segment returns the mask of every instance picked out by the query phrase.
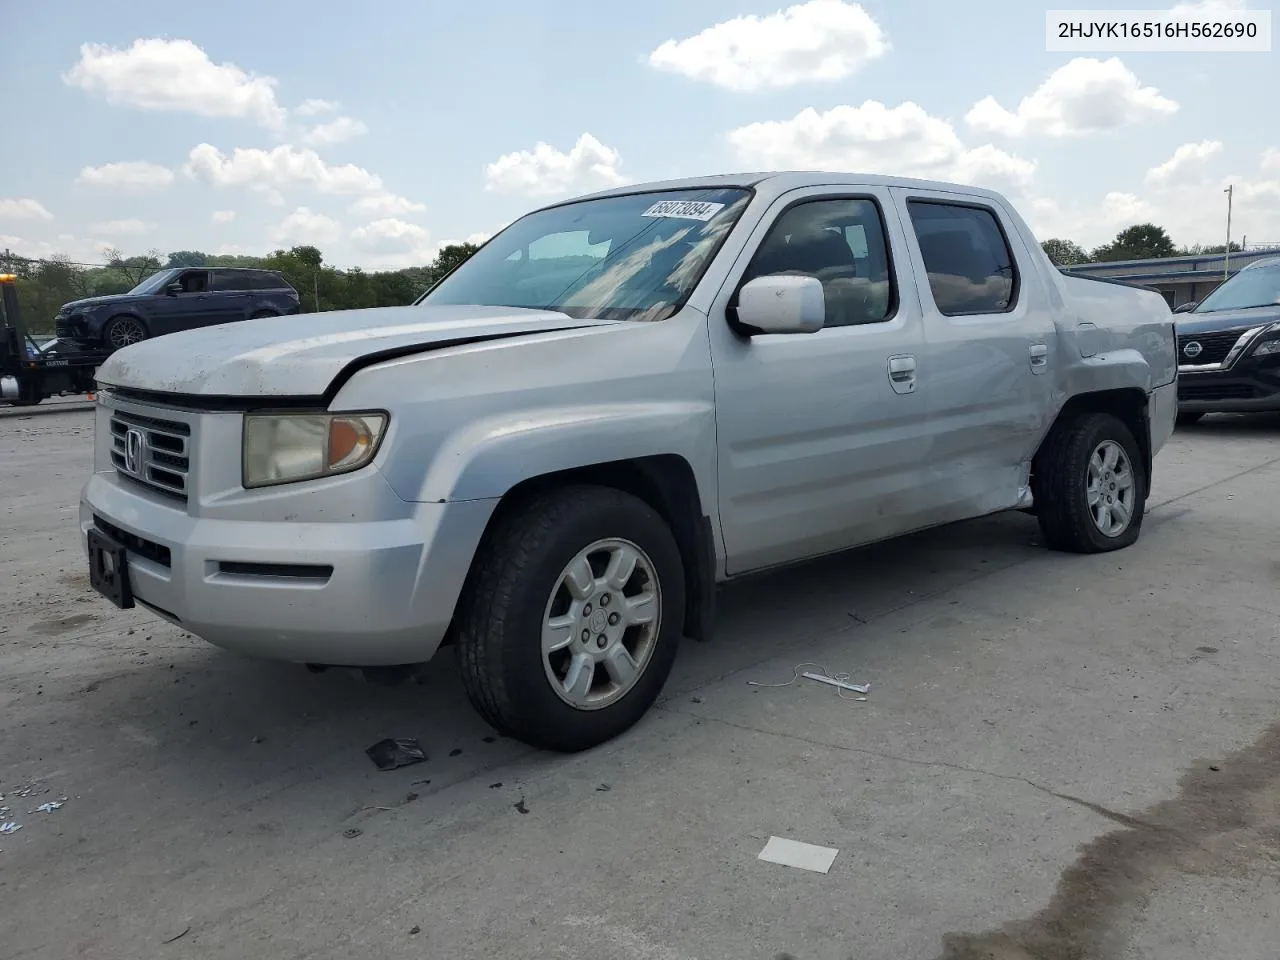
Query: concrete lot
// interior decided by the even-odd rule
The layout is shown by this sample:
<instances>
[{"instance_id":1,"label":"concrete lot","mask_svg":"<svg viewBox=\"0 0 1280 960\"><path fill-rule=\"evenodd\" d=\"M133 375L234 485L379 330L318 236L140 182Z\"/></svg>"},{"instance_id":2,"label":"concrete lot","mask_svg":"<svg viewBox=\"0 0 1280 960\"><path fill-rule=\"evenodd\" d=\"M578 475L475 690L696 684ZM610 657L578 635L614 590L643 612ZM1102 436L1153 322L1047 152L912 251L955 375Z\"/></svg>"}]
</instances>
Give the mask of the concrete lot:
<instances>
[{"instance_id":1,"label":"concrete lot","mask_svg":"<svg viewBox=\"0 0 1280 960\"><path fill-rule=\"evenodd\" d=\"M465 703L448 650L421 684L385 690L339 672L320 675L223 653L133 610L122 615L90 592L75 532L76 494L90 465L89 413L0 419L0 724L0 803L24 829L0 840L0 958L193 958L762 958L898 960L1275 958L1280 935L1280 557L1280 420L1214 418L1179 434L1158 460L1156 492L1140 544L1126 552L1085 559L1041 550L1032 517L1006 515L811 564L725 590L719 638L684 648L662 704L628 736L578 757L546 755L492 736ZM755 858L770 834L840 848L827 876L761 862ZM772 689L806 659L873 683L868 702L851 702L810 681ZM379 773L362 750L386 736L419 736L429 762ZM56 813L29 813L41 802L66 797Z\"/></svg>"}]
</instances>

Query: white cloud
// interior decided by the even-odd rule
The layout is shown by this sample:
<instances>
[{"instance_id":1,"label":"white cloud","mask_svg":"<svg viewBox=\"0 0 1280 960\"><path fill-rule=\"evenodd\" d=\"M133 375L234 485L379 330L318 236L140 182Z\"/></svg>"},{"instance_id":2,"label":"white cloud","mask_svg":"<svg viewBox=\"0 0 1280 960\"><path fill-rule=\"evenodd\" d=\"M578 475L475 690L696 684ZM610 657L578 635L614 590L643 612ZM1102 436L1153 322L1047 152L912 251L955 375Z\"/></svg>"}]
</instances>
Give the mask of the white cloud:
<instances>
[{"instance_id":1,"label":"white cloud","mask_svg":"<svg viewBox=\"0 0 1280 960\"><path fill-rule=\"evenodd\" d=\"M340 108L340 104L334 101L312 98L303 101L294 111L297 115L307 117L317 116L335 112Z\"/></svg>"},{"instance_id":2,"label":"white cloud","mask_svg":"<svg viewBox=\"0 0 1280 960\"><path fill-rule=\"evenodd\" d=\"M1280 241L1275 226L1280 220L1280 167L1268 167L1269 153L1263 153L1256 171L1221 176L1197 175L1189 168L1184 176L1148 184L1143 196L1121 192L1108 193L1097 203L1063 204L1040 197L1025 205L1028 222L1041 239L1053 236L1071 239L1088 248L1110 241L1121 228L1149 221L1165 228L1178 246L1224 243L1226 234L1227 186L1233 186L1232 239L1238 242L1244 237L1263 242Z\"/></svg>"},{"instance_id":3,"label":"white cloud","mask_svg":"<svg viewBox=\"0 0 1280 960\"><path fill-rule=\"evenodd\" d=\"M383 218L353 230L351 236L360 245L369 248L384 247L389 244L396 246L424 244L429 238L430 234L424 227L395 218Z\"/></svg>"},{"instance_id":4,"label":"white cloud","mask_svg":"<svg viewBox=\"0 0 1280 960\"><path fill-rule=\"evenodd\" d=\"M357 200L349 208L350 214L363 218L378 218L395 217L403 214L424 212L426 208L424 204L392 193L382 193Z\"/></svg>"},{"instance_id":5,"label":"white cloud","mask_svg":"<svg viewBox=\"0 0 1280 960\"><path fill-rule=\"evenodd\" d=\"M304 142L313 146L321 146L337 144L368 133L368 126L361 121L344 116L340 116L329 122L317 125L302 136Z\"/></svg>"},{"instance_id":6,"label":"white cloud","mask_svg":"<svg viewBox=\"0 0 1280 960\"><path fill-rule=\"evenodd\" d=\"M857 173L911 176L957 181L973 185L997 187L1025 184L1035 171L1035 163L987 145L967 150L949 121L929 115L921 106L909 101L892 108L870 99L859 106L842 105L823 112L808 107L789 120L757 122L730 131L727 138L740 163L753 169L822 169Z\"/></svg>"},{"instance_id":7,"label":"white cloud","mask_svg":"<svg viewBox=\"0 0 1280 960\"><path fill-rule=\"evenodd\" d=\"M1269 148L1264 151L1261 162L1261 166L1263 170L1280 172L1280 148Z\"/></svg>"},{"instance_id":8,"label":"white cloud","mask_svg":"<svg viewBox=\"0 0 1280 960\"><path fill-rule=\"evenodd\" d=\"M1178 181L1192 178L1204 171L1210 160L1222 152L1223 142L1207 140L1195 143L1187 143L1179 146L1168 160L1147 170L1146 179L1149 184L1172 184Z\"/></svg>"},{"instance_id":9,"label":"white cloud","mask_svg":"<svg viewBox=\"0 0 1280 960\"><path fill-rule=\"evenodd\" d=\"M11 220L52 220L52 214L39 202L30 198L8 198L0 197L0 221Z\"/></svg>"},{"instance_id":10,"label":"white cloud","mask_svg":"<svg viewBox=\"0 0 1280 960\"><path fill-rule=\"evenodd\" d=\"M102 222L91 225L90 232L94 234L107 237L122 236L132 236L148 232L156 226L135 218L134 218Z\"/></svg>"},{"instance_id":11,"label":"white cloud","mask_svg":"<svg viewBox=\"0 0 1280 960\"><path fill-rule=\"evenodd\" d=\"M165 166L146 161L111 162L100 166L84 166L75 181L80 184L110 189L122 192L139 193L164 188L174 181L174 173Z\"/></svg>"},{"instance_id":12,"label":"white cloud","mask_svg":"<svg viewBox=\"0 0 1280 960\"><path fill-rule=\"evenodd\" d=\"M236 148L230 157L206 142L191 150L185 169L188 175L222 187L247 187L265 191L274 200L279 200L279 192L290 187L304 186L313 188L322 194L349 195L382 192L382 183L379 177L365 169L351 164L332 166L325 163L315 151L286 144L267 150L256 148Z\"/></svg>"},{"instance_id":13,"label":"white cloud","mask_svg":"<svg viewBox=\"0 0 1280 960\"><path fill-rule=\"evenodd\" d=\"M1175 13L1187 15L1213 13L1229 13L1247 10L1249 6L1247 0L1194 0L1194 2L1177 3L1170 9Z\"/></svg>"},{"instance_id":14,"label":"white cloud","mask_svg":"<svg viewBox=\"0 0 1280 960\"><path fill-rule=\"evenodd\" d=\"M622 159L617 151L607 146L588 133L583 133L569 152L563 152L543 142L538 142L533 149L505 154L485 168L486 189L523 194L527 196L549 196L568 192L611 187L626 183L626 178L618 171Z\"/></svg>"},{"instance_id":15,"label":"white cloud","mask_svg":"<svg viewBox=\"0 0 1280 960\"><path fill-rule=\"evenodd\" d=\"M442 244L431 242L431 235L425 228L393 217L385 217L352 230L351 237L362 252L362 262L367 266L379 269L395 269L429 264L435 257Z\"/></svg>"},{"instance_id":16,"label":"white cloud","mask_svg":"<svg viewBox=\"0 0 1280 960\"><path fill-rule=\"evenodd\" d=\"M1082 57L1073 59L1055 71L1031 94L1023 98L1014 112L1005 108L992 96L984 97L966 115L966 123L979 132L1015 137L1034 135L1065 137L1112 130L1123 126L1170 115L1180 109L1177 103L1161 95L1156 88L1142 85L1136 76L1117 58L1102 60Z\"/></svg>"},{"instance_id":17,"label":"white cloud","mask_svg":"<svg viewBox=\"0 0 1280 960\"><path fill-rule=\"evenodd\" d=\"M82 44L79 60L63 78L64 82L104 97L108 103L146 110L188 112L207 117L250 119L271 127L280 127L287 113L277 102L274 77L254 75L231 63L215 64L199 46L188 40L151 38L135 40L127 49L92 43Z\"/></svg>"},{"instance_id":18,"label":"white cloud","mask_svg":"<svg viewBox=\"0 0 1280 960\"><path fill-rule=\"evenodd\" d=\"M213 212L211 218L213 223L218 224L225 224L234 221L237 215L236 211L232 210L218 210Z\"/></svg>"},{"instance_id":19,"label":"white cloud","mask_svg":"<svg viewBox=\"0 0 1280 960\"><path fill-rule=\"evenodd\" d=\"M837 81L852 75L866 63L885 54L890 48L880 27L861 5L837 0L812 0L766 16L744 15L719 23L683 40L667 40L649 54L648 63L655 68L740 92L787 87L806 82Z\"/></svg>"},{"instance_id":20,"label":"white cloud","mask_svg":"<svg viewBox=\"0 0 1280 960\"><path fill-rule=\"evenodd\" d=\"M320 245L334 243L340 236L340 226L337 221L323 214L313 211L306 207L299 207L273 228L271 238L274 243L284 245Z\"/></svg>"},{"instance_id":21,"label":"white cloud","mask_svg":"<svg viewBox=\"0 0 1280 960\"><path fill-rule=\"evenodd\" d=\"M56 255L66 256L78 262L102 262L104 251L112 245L100 240L85 240L69 234L59 234L54 241L38 240L12 235L0 234L0 249L8 249L19 256L40 259L49 258Z\"/></svg>"}]
</instances>

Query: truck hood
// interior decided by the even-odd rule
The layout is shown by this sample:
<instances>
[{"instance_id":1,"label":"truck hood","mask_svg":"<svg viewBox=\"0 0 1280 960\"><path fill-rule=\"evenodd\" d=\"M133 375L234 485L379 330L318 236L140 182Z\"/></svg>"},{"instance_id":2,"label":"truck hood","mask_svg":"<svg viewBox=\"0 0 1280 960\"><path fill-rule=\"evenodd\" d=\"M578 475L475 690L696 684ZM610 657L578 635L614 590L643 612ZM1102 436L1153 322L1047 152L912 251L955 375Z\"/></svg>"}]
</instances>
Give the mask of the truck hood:
<instances>
[{"instance_id":1,"label":"truck hood","mask_svg":"<svg viewBox=\"0 0 1280 960\"><path fill-rule=\"evenodd\" d=\"M104 386L159 393L212 397L322 397L345 368L362 360L371 361L466 344L598 326L616 326L623 322L573 319L563 313L519 308L475 306L409 306L303 314L227 323L160 336L116 350L100 367L95 379Z\"/></svg>"},{"instance_id":2,"label":"truck hood","mask_svg":"<svg viewBox=\"0 0 1280 960\"><path fill-rule=\"evenodd\" d=\"M69 302L62 305L58 312L62 315L89 309L106 304L118 304L135 302L143 298L136 295L123 293L121 294L107 295L85 298Z\"/></svg>"},{"instance_id":3,"label":"truck hood","mask_svg":"<svg viewBox=\"0 0 1280 960\"><path fill-rule=\"evenodd\" d=\"M1280 305L1268 305L1244 309L1217 311L1202 314L1188 313L1175 315L1175 325L1178 335L1192 335L1239 329L1243 330L1280 322Z\"/></svg>"}]
</instances>

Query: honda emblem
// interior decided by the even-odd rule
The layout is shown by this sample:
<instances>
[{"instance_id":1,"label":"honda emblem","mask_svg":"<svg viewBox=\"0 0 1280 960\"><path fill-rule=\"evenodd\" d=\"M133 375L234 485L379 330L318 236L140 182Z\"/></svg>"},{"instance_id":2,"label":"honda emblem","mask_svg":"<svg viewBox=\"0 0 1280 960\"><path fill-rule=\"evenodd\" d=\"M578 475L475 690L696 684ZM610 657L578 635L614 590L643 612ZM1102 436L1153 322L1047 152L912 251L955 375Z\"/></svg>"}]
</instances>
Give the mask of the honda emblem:
<instances>
[{"instance_id":1,"label":"honda emblem","mask_svg":"<svg viewBox=\"0 0 1280 960\"><path fill-rule=\"evenodd\" d=\"M145 440L141 430L134 428L129 428L125 436L124 453L124 467L127 472L134 475L139 475L142 467Z\"/></svg>"}]
</instances>

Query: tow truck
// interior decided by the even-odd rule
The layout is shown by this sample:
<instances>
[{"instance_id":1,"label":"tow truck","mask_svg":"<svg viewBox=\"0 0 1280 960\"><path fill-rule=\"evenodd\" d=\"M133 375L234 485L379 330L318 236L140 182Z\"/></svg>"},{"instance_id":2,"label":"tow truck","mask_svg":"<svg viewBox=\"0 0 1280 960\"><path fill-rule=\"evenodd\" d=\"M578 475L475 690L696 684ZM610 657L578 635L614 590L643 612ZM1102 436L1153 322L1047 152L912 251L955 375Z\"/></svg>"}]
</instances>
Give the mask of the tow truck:
<instances>
[{"instance_id":1,"label":"tow truck","mask_svg":"<svg viewBox=\"0 0 1280 960\"><path fill-rule=\"evenodd\" d=\"M33 406L52 396L70 394L90 394L94 392L96 370L109 354L110 350L87 350L56 340L42 346L29 334L23 321L16 288L17 274L0 274L0 402L18 406Z\"/></svg>"}]
</instances>

